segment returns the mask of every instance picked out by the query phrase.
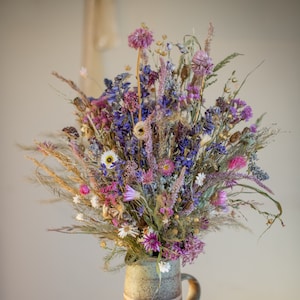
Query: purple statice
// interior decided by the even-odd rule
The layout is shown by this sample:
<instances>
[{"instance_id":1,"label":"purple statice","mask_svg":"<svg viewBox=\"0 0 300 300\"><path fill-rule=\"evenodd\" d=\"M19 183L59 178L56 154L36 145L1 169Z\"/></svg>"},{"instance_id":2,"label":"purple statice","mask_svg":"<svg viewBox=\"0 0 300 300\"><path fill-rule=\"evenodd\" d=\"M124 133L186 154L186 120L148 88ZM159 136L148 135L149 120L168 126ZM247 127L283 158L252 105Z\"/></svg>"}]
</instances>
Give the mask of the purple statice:
<instances>
[{"instance_id":1,"label":"purple statice","mask_svg":"<svg viewBox=\"0 0 300 300\"><path fill-rule=\"evenodd\" d=\"M191 234L190 234L184 243L184 250L182 256L182 265L185 266L187 262L188 263L191 264L197 258L200 253L203 253L205 243L201 241L198 237Z\"/></svg>"},{"instance_id":2,"label":"purple statice","mask_svg":"<svg viewBox=\"0 0 300 300\"><path fill-rule=\"evenodd\" d=\"M242 120L248 121L252 118L253 114L252 109L250 106L247 106L241 111L240 116Z\"/></svg>"},{"instance_id":3,"label":"purple statice","mask_svg":"<svg viewBox=\"0 0 300 300\"><path fill-rule=\"evenodd\" d=\"M139 109L138 98L137 93L133 91L128 91L123 94L124 107L125 109L133 113L137 111Z\"/></svg>"},{"instance_id":4,"label":"purple statice","mask_svg":"<svg viewBox=\"0 0 300 300\"><path fill-rule=\"evenodd\" d=\"M200 99L200 88L197 86L196 86L189 84L187 87L187 96L188 100L192 100L191 101Z\"/></svg>"},{"instance_id":5,"label":"purple statice","mask_svg":"<svg viewBox=\"0 0 300 300\"><path fill-rule=\"evenodd\" d=\"M182 264L184 267L187 263L191 263L197 258L200 253L203 253L203 249L205 245L205 243L201 241L198 237L191 234L186 238L186 240L181 242L167 243L166 246L163 251L163 257L169 260L176 260L181 257L182 259Z\"/></svg>"},{"instance_id":6,"label":"purple statice","mask_svg":"<svg viewBox=\"0 0 300 300\"><path fill-rule=\"evenodd\" d=\"M128 43L129 47L136 49L144 49L149 47L154 40L153 35L153 34L147 27L143 26L143 27L137 29L132 33L128 36Z\"/></svg>"},{"instance_id":7,"label":"purple statice","mask_svg":"<svg viewBox=\"0 0 300 300\"><path fill-rule=\"evenodd\" d=\"M251 133L256 133L257 131L257 125L255 124L250 125L250 129L249 127Z\"/></svg>"},{"instance_id":8,"label":"purple statice","mask_svg":"<svg viewBox=\"0 0 300 300\"><path fill-rule=\"evenodd\" d=\"M213 65L212 60L206 52L202 50L198 50L194 55L192 59L192 63L191 67L195 75L200 76L204 76L212 74L213 70Z\"/></svg>"},{"instance_id":9,"label":"purple statice","mask_svg":"<svg viewBox=\"0 0 300 300\"><path fill-rule=\"evenodd\" d=\"M216 99L216 106L220 108L220 112L222 113L226 112L229 108L229 104L225 101L223 97L220 97Z\"/></svg>"},{"instance_id":10,"label":"purple statice","mask_svg":"<svg viewBox=\"0 0 300 300\"><path fill-rule=\"evenodd\" d=\"M161 244L158 239L158 235L154 232L150 231L152 232L147 233L143 236L143 240L142 243L146 251L149 252L153 251L154 252L159 252L160 250Z\"/></svg>"},{"instance_id":11,"label":"purple statice","mask_svg":"<svg viewBox=\"0 0 300 300\"><path fill-rule=\"evenodd\" d=\"M245 101L240 99L241 98L235 98L237 99L233 99L232 98L231 103L238 108L242 108L246 106L247 105Z\"/></svg>"},{"instance_id":12,"label":"purple statice","mask_svg":"<svg viewBox=\"0 0 300 300\"><path fill-rule=\"evenodd\" d=\"M206 217L202 217L200 221L200 229L205 230L207 230L209 227L209 219Z\"/></svg>"},{"instance_id":13,"label":"purple statice","mask_svg":"<svg viewBox=\"0 0 300 300\"><path fill-rule=\"evenodd\" d=\"M164 248L163 251L163 257L168 260L176 260L180 258L183 253L184 253L181 245L183 244L179 242L175 242L173 243L167 243Z\"/></svg>"}]
</instances>

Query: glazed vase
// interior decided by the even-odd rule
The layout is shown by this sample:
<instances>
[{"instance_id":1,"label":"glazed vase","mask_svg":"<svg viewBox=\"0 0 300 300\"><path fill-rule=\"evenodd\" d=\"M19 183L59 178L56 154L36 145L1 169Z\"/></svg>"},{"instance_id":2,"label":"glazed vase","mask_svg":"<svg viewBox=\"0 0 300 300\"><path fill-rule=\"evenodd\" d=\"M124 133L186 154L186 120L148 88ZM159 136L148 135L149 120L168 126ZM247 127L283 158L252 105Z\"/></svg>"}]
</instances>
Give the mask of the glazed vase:
<instances>
[{"instance_id":1,"label":"glazed vase","mask_svg":"<svg viewBox=\"0 0 300 300\"><path fill-rule=\"evenodd\" d=\"M181 273L180 264L180 260L169 261L171 267L169 272L161 273L161 280L158 275L156 268L156 259L150 259L126 266L124 289L124 300L199 300L201 292L200 286L196 278L188 274ZM186 297L182 297L182 281L188 280L188 293Z\"/></svg>"}]
</instances>

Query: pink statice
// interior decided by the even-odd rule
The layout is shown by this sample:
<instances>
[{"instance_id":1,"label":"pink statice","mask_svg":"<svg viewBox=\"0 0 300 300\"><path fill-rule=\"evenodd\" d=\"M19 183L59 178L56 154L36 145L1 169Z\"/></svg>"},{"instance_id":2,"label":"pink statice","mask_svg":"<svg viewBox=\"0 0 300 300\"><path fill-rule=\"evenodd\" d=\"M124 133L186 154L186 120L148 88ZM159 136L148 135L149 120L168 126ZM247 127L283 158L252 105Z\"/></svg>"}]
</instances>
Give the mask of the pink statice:
<instances>
[{"instance_id":1,"label":"pink statice","mask_svg":"<svg viewBox=\"0 0 300 300\"><path fill-rule=\"evenodd\" d=\"M164 159L159 165L159 169L160 173L164 175L164 176L168 176L172 175L173 172L175 168L175 165L173 161L169 159Z\"/></svg>"},{"instance_id":2,"label":"pink statice","mask_svg":"<svg viewBox=\"0 0 300 300\"><path fill-rule=\"evenodd\" d=\"M150 169L149 170L145 172L146 171L143 171L142 178L142 183L145 184L151 184L153 181L154 180L153 171L154 170Z\"/></svg>"},{"instance_id":3,"label":"pink statice","mask_svg":"<svg viewBox=\"0 0 300 300\"><path fill-rule=\"evenodd\" d=\"M167 207L163 207L159 209L159 211L163 216L164 214L164 218L166 224L167 223L170 217L174 214L174 210L171 208Z\"/></svg>"},{"instance_id":4,"label":"pink statice","mask_svg":"<svg viewBox=\"0 0 300 300\"><path fill-rule=\"evenodd\" d=\"M213 69L213 65L212 60L206 52L202 50L198 50L194 55L192 59L192 63L191 67L195 75L201 76L205 76L211 74L212 74Z\"/></svg>"},{"instance_id":5,"label":"pink statice","mask_svg":"<svg viewBox=\"0 0 300 300\"><path fill-rule=\"evenodd\" d=\"M230 160L229 159L228 166L229 170L238 170L246 166L247 165L247 161L245 157L243 156L237 156L235 157Z\"/></svg>"},{"instance_id":6,"label":"pink statice","mask_svg":"<svg viewBox=\"0 0 300 300\"><path fill-rule=\"evenodd\" d=\"M127 91L129 92L124 93L123 99L124 103L124 108L133 113L137 111L139 108L138 100L138 96L137 96L136 92L132 91Z\"/></svg>"},{"instance_id":7,"label":"pink statice","mask_svg":"<svg viewBox=\"0 0 300 300\"><path fill-rule=\"evenodd\" d=\"M217 207L222 207L220 208L226 209L227 207L227 195L226 191L222 190L220 191L218 191L215 196L212 202L213 205Z\"/></svg>"},{"instance_id":8,"label":"pink statice","mask_svg":"<svg viewBox=\"0 0 300 300\"><path fill-rule=\"evenodd\" d=\"M82 184L80 187L79 191L82 195L86 195L90 193L90 189L86 184Z\"/></svg>"},{"instance_id":9,"label":"pink statice","mask_svg":"<svg viewBox=\"0 0 300 300\"><path fill-rule=\"evenodd\" d=\"M153 34L147 27L143 26L143 27L137 29L132 33L128 36L128 43L129 47L136 49L144 49L149 47L154 40L153 35Z\"/></svg>"},{"instance_id":10,"label":"pink statice","mask_svg":"<svg viewBox=\"0 0 300 300\"><path fill-rule=\"evenodd\" d=\"M105 196L105 205L109 206L110 205L114 206L117 205L117 199L118 195L117 188L117 182L112 182L111 184L100 188L100 192Z\"/></svg>"},{"instance_id":11,"label":"pink statice","mask_svg":"<svg viewBox=\"0 0 300 300\"><path fill-rule=\"evenodd\" d=\"M144 235L143 238L142 244L143 244L146 251L148 252L152 251L157 252L161 251L160 250L161 243L159 242L157 234L155 232L151 232L150 230L150 232Z\"/></svg>"},{"instance_id":12,"label":"pink statice","mask_svg":"<svg viewBox=\"0 0 300 300\"><path fill-rule=\"evenodd\" d=\"M126 189L124 195L123 193L124 198L124 202L127 202L138 199L141 197L141 194L130 186L128 185L126 185Z\"/></svg>"}]
</instances>

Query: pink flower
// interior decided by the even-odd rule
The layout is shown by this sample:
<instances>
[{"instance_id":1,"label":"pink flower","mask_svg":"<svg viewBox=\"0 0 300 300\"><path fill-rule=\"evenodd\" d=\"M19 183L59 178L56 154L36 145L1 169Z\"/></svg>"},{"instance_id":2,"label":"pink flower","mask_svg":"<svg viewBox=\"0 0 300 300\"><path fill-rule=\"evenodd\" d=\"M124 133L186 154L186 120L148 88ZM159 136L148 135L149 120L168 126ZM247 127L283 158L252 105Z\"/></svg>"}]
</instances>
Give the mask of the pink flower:
<instances>
[{"instance_id":1,"label":"pink flower","mask_svg":"<svg viewBox=\"0 0 300 300\"><path fill-rule=\"evenodd\" d=\"M182 256L182 265L185 266L187 262L188 263L191 264L197 258L200 253L203 253L204 249L205 243L200 240L197 236L189 235L186 241L185 240L185 245L184 250Z\"/></svg>"},{"instance_id":2,"label":"pink flower","mask_svg":"<svg viewBox=\"0 0 300 300\"><path fill-rule=\"evenodd\" d=\"M236 169L238 170L246 166L247 165L247 161L245 157L241 156L237 156L233 158L229 161L228 166L228 168L231 170Z\"/></svg>"},{"instance_id":3,"label":"pink flower","mask_svg":"<svg viewBox=\"0 0 300 300\"><path fill-rule=\"evenodd\" d=\"M135 112L139 109L138 98L138 97L136 93L137 92L129 91L125 93L124 92L123 98L124 104L124 108L131 112Z\"/></svg>"},{"instance_id":4,"label":"pink flower","mask_svg":"<svg viewBox=\"0 0 300 300\"><path fill-rule=\"evenodd\" d=\"M142 179L142 183L145 184L151 184L153 181L153 171L154 170L150 169L149 170L145 172L143 171Z\"/></svg>"},{"instance_id":5,"label":"pink flower","mask_svg":"<svg viewBox=\"0 0 300 300\"><path fill-rule=\"evenodd\" d=\"M79 190L82 195L86 195L89 194L90 190L90 188L85 184L83 184L81 185Z\"/></svg>"},{"instance_id":6,"label":"pink flower","mask_svg":"<svg viewBox=\"0 0 300 300\"><path fill-rule=\"evenodd\" d=\"M172 160L168 159L166 159L162 161L159 166L159 170L163 175L168 176L172 175L173 172L175 168L175 166Z\"/></svg>"},{"instance_id":7,"label":"pink flower","mask_svg":"<svg viewBox=\"0 0 300 300\"><path fill-rule=\"evenodd\" d=\"M161 243L158 240L157 234L154 232L149 232L149 233L144 235L144 239L142 243L143 244L146 251L151 252L149 251L159 252L160 250Z\"/></svg>"},{"instance_id":8,"label":"pink flower","mask_svg":"<svg viewBox=\"0 0 300 300\"><path fill-rule=\"evenodd\" d=\"M226 209L227 207L227 193L223 190L219 191L218 191L213 200L212 203L214 206L218 206L223 208Z\"/></svg>"},{"instance_id":9,"label":"pink flower","mask_svg":"<svg viewBox=\"0 0 300 300\"><path fill-rule=\"evenodd\" d=\"M144 49L149 47L154 40L152 32L150 31L149 30L147 27L143 26L143 27L136 29L133 33L128 36L128 43L129 47L131 47L135 49Z\"/></svg>"},{"instance_id":10,"label":"pink flower","mask_svg":"<svg viewBox=\"0 0 300 300\"><path fill-rule=\"evenodd\" d=\"M192 61L192 66L191 66L194 73L199 76L203 76L211 74L213 70L213 64L211 59L205 51L201 50L198 50L194 55Z\"/></svg>"},{"instance_id":11,"label":"pink flower","mask_svg":"<svg viewBox=\"0 0 300 300\"><path fill-rule=\"evenodd\" d=\"M174 213L173 209L172 209L168 207L163 207L159 209L160 213L166 216L167 217L171 217Z\"/></svg>"},{"instance_id":12,"label":"pink flower","mask_svg":"<svg viewBox=\"0 0 300 300\"><path fill-rule=\"evenodd\" d=\"M126 202L131 201L137 199L139 199L141 197L140 193L128 185L126 185L126 190L123 196L124 196L124 201Z\"/></svg>"}]
</instances>

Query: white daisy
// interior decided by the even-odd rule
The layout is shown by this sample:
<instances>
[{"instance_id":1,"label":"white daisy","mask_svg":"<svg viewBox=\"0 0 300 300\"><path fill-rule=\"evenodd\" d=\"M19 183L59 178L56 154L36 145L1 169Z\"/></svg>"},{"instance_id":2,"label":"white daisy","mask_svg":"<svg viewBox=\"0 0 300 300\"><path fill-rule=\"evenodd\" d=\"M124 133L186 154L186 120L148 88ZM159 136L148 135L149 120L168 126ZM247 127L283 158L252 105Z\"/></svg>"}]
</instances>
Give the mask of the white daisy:
<instances>
[{"instance_id":1,"label":"white daisy","mask_svg":"<svg viewBox=\"0 0 300 300\"><path fill-rule=\"evenodd\" d=\"M196 177L195 184L199 185L197 186L202 186L206 177L207 176L203 173L198 173L198 175Z\"/></svg>"},{"instance_id":2,"label":"white daisy","mask_svg":"<svg viewBox=\"0 0 300 300\"><path fill-rule=\"evenodd\" d=\"M93 208L100 208L100 205L98 197L95 195L93 195L90 201Z\"/></svg>"},{"instance_id":3,"label":"white daisy","mask_svg":"<svg viewBox=\"0 0 300 300\"><path fill-rule=\"evenodd\" d=\"M171 266L169 262L165 262L161 261L157 264L159 265L159 269L161 273L166 273L170 271L171 267Z\"/></svg>"},{"instance_id":4,"label":"white daisy","mask_svg":"<svg viewBox=\"0 0 300 300\"><path fill-rule=\"evenodd\" d=\"M84 221L84 215L82 213L78 213L76 216L76 220L80 221Z\"/></svg>"},{"instance_id":5,"label":"white daisy","mask_svg":"<svg viewBox=\"0 0 300 300\"><path fill-rule=\"evenodd\" d=\"M79 195L75 195L73 198L73 201L75 204L79 204L80 202L80 196Z\"/></svg>"},{"instance_id":6,"label":"white daisy","mask_svg":"<svg viewBox=\"0 0 300 300\"><path fill-rule=\"evenodd\" d=\"M106 168L110 169L114 167L114 163L118 160L118 157L114 151L110 150L106 151L101 155L101 164L103 164L107 167Z\"/></svg>"},{"instance_id":7,"label":"white daisy","mask_svg":"<svg viewBox=\"0 0 300 300\"><path fill-rule=\"evenodd\" d=\"M138 235L139 235L139 231L137 227L130 224L123 224L121 228L118 229L118 234L121 238L125 238L128 235L135 237Z\"/></svg>"}]
</instances>

